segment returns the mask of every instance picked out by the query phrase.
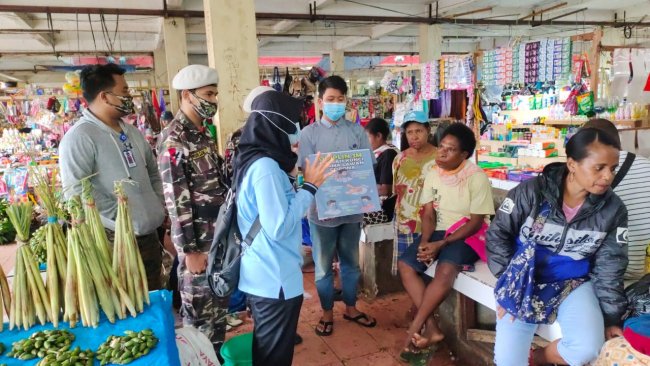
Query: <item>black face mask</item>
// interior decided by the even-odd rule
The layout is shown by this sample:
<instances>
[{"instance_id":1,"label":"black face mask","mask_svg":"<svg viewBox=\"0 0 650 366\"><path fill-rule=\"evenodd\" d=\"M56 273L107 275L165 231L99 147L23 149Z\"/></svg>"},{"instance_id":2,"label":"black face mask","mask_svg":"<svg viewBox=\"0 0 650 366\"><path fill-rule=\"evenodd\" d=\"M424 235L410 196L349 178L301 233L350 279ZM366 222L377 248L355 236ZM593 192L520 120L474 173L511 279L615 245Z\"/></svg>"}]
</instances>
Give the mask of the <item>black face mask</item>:
<instances>
[{"instance_id":1,"label":"black face mask","mask_svg":"<svg viewBox=\"0 0 650 366\"><path fill-rule=\"evenodd\" d=\"M106 93L112 95L121 100L121 105L116 105L111 103L107 101L108 104L112 106L118 111L124 115L129 115L135 113L135 107L133 101L133 96L120 96L115 94L111 92Z\"/></svg>"}]
</instances>

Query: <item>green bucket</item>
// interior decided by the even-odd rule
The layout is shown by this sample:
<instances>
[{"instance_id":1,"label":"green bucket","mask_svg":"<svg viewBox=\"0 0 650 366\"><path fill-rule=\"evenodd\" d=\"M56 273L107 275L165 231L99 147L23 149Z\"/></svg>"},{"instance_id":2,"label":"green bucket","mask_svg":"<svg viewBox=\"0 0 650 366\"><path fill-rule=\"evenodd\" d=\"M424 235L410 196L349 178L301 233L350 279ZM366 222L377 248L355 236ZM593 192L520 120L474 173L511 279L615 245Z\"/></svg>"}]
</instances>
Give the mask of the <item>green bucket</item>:
<instances>
[{"instance_id":1,"label":"green bucket","mask_svg":"<svg viewBox=\"0 0 650 366\"><path fill-rule=\"evenodd\" d=\"M236 336L225 342L221 348L220 353L224 361L223 366L252 366L252 356L253 332L247 333Z\"/></svg>"}]
</instances>

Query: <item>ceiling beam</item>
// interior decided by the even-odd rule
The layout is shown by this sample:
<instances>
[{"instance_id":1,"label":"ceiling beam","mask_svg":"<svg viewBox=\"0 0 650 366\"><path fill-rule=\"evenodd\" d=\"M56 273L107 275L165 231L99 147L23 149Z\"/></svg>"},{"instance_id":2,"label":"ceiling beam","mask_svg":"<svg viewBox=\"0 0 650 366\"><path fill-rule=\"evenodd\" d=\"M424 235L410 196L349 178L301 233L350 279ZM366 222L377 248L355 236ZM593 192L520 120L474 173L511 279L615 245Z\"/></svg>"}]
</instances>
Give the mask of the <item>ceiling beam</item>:
<instances>
[{"instance_id":1,"label":"ceiling beam","mask_svg":"<svg viewBox=\"0 0 650 366\"><path fill-rule=\"evenodd\" d=\"M21 13L15 12L11 14L14 18L17 24L23 27L27 28L27 30L34 30L34 21L25 13ZM36 40L44 46L49 47L53 47L55 42L52 34L39 34L35 33L30 35L30 37Z\"/></svg>"},{"instance_id":2,"label":"ceiling beam","mask_svg":"<svg viewBox=\"0 0 650 366\"><path fill-rule=\"evenodd\" d=\"M299 25L301 21L293 20L281 20L272 27L272 32L276 34L280 34L285 33L293 29ZM316 10L320 9L334 3L334 0L316 0L314 2Z\"/></svg>"},{"instance_id":3,"label":"ceiling beam","mask_svg":"<svg viewBox=\"0 0 650 366\"><path fill-rule=\"evenodd\" d=\"M549 25L575 27L576 21L534 21L511 19L507 20L493 19L476 19L443 17L435 19L424 17L388 16L368 16L323 14L319 13L312 15L305 13L256 13L256 20L263 20L341 21L366 23L373 22L380 22L418 24L429 24L433 23L456 24L520 26ZM149 16L162 16L197 18L204 18L204 12L191 10L168 10L166 15L163 9L141 9L97 8L80 7L82 8L10 5L9 5L0 5L0 12L16 12L70 14L111 14ZM639 23L631 22L596 21L586 20L579 25L610 27L628 25L638 27L650 27L650 22Z\"/></svg>"},{"instance_id":4,"label":"ceiling beam","mask_svg":"<svg viewBox=\"0 0 650 366\"><path fill-rule=\"evenodd\" d=\"M335 49L344 50L362 43L366 41L380 38L391 33L408 26L408 24L382 24L371 27L368 32L368 36L349 36L339 40L335 44Z\"/></svg>"},{"instance_id":5,"label":"ceiling beam","mask_svg":"<svg viewBox=\"0 0 650 366\"><path fill-rule=\"evenodd\" d=\"M567 2L561 2L563 3L556 4L552 6L545 8L537 10L532 11L531 13L519 19L521 22L521 20L525 20L532 17L533 18L538 15L542 15L547 12L563 7L567 5Z\"/></svg>"},{"instance_id":6,"label":"ceiling beam","mask_svg":"<svg viewBox=\"0 0 650 366\"><path fill-rule=\"evenodd\" d=\"M111 53L106 51L85 50L77 51L57 51L56 55L61 56L83 56L94 57L95 55L104 56L111 55ZM0 60L4 56L14 56L18 55L23 56L41 56L45 55L54 56L52 51L0 51ZM115 52L114 55L127 56L153 56L153 52L149 50L144 50L140 51L129 51Z\"/></svg>"},{"instance_id":7,"label":"ceiling beam","mask_svg":"<svg viewBox=\"0 0 650 366\"><path fill-rule=\"evenodd\" d=\"M182 9L183 4L183 0L162 0L165 1L168 9Z\"/></svg>"},{"instance_id":8,"label":"ceiling beam","mask_svg":"<svg viewBox=\"0 0 650 366\"><path fill-rule=\"evenodd\" d=\"M370 39L370 37L366 36L349 36L351 37L346 37L335 42L335 49L338 50L344 50L351 47L358 45Z\"/></svg>"},{"instance_id":9,"label":"ceiling beam","mask_svg":"<svg viewBox=\"0 0 650 366\"><path fill-rule=\"evenodd\" d=\"M272 33L278 34L285 33L291 30L300 24L300 22L295 20L282 20L272 26Z\"/></svg>"}]
</instances>

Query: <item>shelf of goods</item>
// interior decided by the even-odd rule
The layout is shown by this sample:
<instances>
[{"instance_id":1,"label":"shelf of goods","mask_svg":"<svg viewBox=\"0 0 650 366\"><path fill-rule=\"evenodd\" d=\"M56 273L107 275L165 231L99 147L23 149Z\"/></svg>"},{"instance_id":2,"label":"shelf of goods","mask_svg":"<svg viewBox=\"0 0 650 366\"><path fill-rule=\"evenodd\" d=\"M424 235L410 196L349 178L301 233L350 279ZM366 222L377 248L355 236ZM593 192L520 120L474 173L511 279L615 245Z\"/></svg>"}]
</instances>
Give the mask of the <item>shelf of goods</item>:
<instances>
[{"instance_id":1,"label":"shelf of goods","mask_svg":"<svg viewBox=\"0 0 650 366\"><path fill-rule=\"evenodd\" d=\"M478 162L493 162L500 163L514 167L529 167L536 168L545 166L552 163L559 162L566 162L566 157L561 156L555 157L544 158L534 157L521 157L517 158L505 157L490 156L486 154L480 154L478 158Z\"/></svg>"}]
</instances>

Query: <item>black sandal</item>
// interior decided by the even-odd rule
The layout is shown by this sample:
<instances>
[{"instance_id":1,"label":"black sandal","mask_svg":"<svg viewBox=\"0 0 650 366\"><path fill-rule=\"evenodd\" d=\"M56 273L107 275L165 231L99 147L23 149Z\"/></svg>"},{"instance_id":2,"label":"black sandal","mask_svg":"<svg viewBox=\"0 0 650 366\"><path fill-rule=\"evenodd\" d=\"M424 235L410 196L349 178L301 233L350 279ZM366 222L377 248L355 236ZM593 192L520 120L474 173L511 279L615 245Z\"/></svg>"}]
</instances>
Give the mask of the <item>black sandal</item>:
<instances>
[{"instance_id":1,"label":"black sandal","mask_svg":"<svg viewBox=\"0 0 650 366\"><path fill-rule=\"evenodd\" d=\"M327 322L321 319L319 322L319 325L322 326L323 331L321 331L317 328L316 327L315 332L317 335L322 337L331 336L333 332L333 322Z\"/></svg>"},{"instance_id":2,"label":"black sandal","mask_svg":"<svg viewBox=\"0 0 650 366\"><path fill-rule=\"evenodd\" d=\"M362 312L360 314L354 317L349 316L346 314L343 315L344 319L350 321L354 322L365 327L371 328L376 326L376 319L370 320L370 317L366 314ZM362 319L366 320L367 323L361 322Z\"/></svg>"}]
</instances>

